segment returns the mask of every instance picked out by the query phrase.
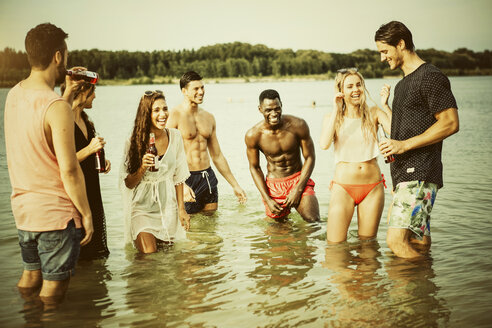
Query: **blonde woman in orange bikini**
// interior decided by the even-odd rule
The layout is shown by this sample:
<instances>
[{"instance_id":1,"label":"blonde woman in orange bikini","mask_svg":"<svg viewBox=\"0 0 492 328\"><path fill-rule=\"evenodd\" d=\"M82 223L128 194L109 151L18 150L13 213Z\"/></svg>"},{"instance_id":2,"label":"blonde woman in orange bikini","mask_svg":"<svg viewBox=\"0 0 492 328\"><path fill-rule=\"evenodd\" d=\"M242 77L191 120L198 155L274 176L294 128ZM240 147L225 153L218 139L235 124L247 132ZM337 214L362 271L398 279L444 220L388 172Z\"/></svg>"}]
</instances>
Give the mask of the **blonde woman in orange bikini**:
<instances>
[{"instance_id":1,"label":"blonde woman in orange bikini","mask_svg":"<svg viewBox=\"0 0 492 328\"><path fill-rule=\"evenodd\" d=\"M390 132L391 120L391 110L387 104L389 93L389 86L385 85L381 93L382 109L375 107L369 108L366 102L366 96L367 92L362 75L354 68L339 70L335 79L334 111L324 116L320 144L322 149L327 150L333 142L336 166L334 177L330 184L331 196L328 213L327 230L327 240L330 244L346 241L348 229L355 209L357 206L358 228L359 239L370 239L376 237L384 203L384 187L385 181L378 166L377 157L379 153L377 135L378 124L381 124L386 132Z\"/></svg>"}]
</instances>

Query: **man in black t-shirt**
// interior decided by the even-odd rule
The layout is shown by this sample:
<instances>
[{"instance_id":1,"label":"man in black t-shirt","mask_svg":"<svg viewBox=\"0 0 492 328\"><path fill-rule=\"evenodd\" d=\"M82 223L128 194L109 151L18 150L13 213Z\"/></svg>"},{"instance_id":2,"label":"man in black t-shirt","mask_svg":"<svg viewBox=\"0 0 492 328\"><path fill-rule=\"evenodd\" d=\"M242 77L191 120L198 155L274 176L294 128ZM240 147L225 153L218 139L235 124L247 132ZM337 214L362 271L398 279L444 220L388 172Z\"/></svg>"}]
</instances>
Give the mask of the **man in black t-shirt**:
<instances>
[{"instance_id":1,"label":"man in black t-shirt","mask_svg":"<svg viewBox=\"0 0 492 328\"><path fill-rule=\"evenodd\" d=\"M415 52L411 33L402 22L393 21L381 26L375 34L376 45L381 55L381 61L387 61L391 69L401 68L405 76L395 87L392 112L391 137L380 142L380 150L384 156L395 155L395 160L391 165L394 194L393 202L390 208L387 241L389 247L398 257L411 258L423 256L418 251L427 251L431 246L430 229L430 215L438 189L443 187L441 154L443 140L458 131L459 123L456 101L452 93L449 80L438 68L423 61Z\"/></svg>"}]
</instances>

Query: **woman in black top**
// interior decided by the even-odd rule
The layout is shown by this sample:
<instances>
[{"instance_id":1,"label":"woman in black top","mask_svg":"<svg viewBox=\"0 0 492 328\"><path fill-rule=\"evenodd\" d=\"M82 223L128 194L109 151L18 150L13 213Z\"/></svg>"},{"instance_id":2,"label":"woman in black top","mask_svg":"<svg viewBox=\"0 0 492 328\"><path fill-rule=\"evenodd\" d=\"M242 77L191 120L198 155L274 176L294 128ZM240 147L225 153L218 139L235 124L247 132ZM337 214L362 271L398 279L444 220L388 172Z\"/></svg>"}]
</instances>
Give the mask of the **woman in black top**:
<instances>
[{"instance_id":1,"label":"woman in black top","mask_svg":"<svg viewBox=\"0 0 492 328\"><path fill-rule=\"evenodd\" d=\"M94 232L90 243L82 247L79 258L88 260L101 258L105 258L110 254L107 246L105 216L101 196L99 178L95 163L96 158L95 153L104 148L105 142L103 138L96 136L94 125L84 110L87 108L92 108L92 103L95 97L95 85L86 82L80 84L75 88L72 108L74 116L75 126L74 128L77 156L84 174L87 196L92 213ZM111 168L110 160L106 160L105 174L109 172ZM63 92L64 86L61 87Z\"/></svg>"}]
</instances>

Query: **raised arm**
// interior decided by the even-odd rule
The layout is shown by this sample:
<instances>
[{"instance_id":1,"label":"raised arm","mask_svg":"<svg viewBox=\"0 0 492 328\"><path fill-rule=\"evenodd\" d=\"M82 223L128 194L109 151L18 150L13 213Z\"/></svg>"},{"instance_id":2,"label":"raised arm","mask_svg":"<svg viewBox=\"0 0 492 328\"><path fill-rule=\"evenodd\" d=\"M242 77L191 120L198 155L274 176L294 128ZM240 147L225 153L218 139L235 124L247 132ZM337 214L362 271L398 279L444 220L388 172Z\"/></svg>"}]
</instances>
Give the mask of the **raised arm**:
<instances>
[{"instance_id":1,"label":"raised arm","mask_svg":"<svg viewBox=\"0 0 492 328\"><path fill-rule=\"evenodd\" d=\"M216 127L215 120L212 115L211 119L213 120L213 128L211 136L207 139L207 144L210 156L215 166L220 173L232 187L236 196L241 204L245 203L247 199L246 194L242 188L239 185L232 173L225 157L221 151L219 143L216 134Z\"/></svg>"},{"instance_id":2,"label":"raised arm","mask_svg":"<svg viewBox=\"0 0 492 328\"><path fill-rule=\"evenodd\" d=\"M333 142L335 131L335 124L336 112L332 112L325 115L323 120L320 139L320 145L321 149L325 150L329 149L329 148Z\"/></svg>"},{"instance_id":3,"label":"raised arm","mask_svg":"<svg viewBox=\"0 0 492 328\"><path fill-rule=\"evenodd\" d=\"M391 131L391 125L392 111L388 103L389 100L391 87L387 84L384 84L380 92L382 108L375 107L378 109L375 114L378 122L376 123L380 123L387 134L390 135Z\"/></svg>"},{"instance_id":4,"label":"raised arm","mask_svg":"<svg viewBox=\"0 0 492 328\"><path fill-rule=\"evenodd\" d=\"M45 118L45 133L50 144L51 143L58 162L62 182L67 193L75 206L82 216L82 224L85 230L86 235L81 242L81 246L86 244L92 239L93 229L92 216L86 194L86 188L83 173L78 162L75 151L74 128L74 120L71 108L67 102L63 101L55 101L47 111Z\"/></svg>"},{"instance_id":5,"label":"raised arm","mask_svg":"<svg viewBox=\"0 0 492 328\"><path fill-rule=\"evenodd\" d=\"M330 113L325 115L322 125L322 128L320 140L320 145L323 150L327 150L331 145L334 139L335 131L335 125L337 113L343 111L343 102L344 94L340 92L335 94L333 104L334 110Z\"/></svg>"}]
</instances>

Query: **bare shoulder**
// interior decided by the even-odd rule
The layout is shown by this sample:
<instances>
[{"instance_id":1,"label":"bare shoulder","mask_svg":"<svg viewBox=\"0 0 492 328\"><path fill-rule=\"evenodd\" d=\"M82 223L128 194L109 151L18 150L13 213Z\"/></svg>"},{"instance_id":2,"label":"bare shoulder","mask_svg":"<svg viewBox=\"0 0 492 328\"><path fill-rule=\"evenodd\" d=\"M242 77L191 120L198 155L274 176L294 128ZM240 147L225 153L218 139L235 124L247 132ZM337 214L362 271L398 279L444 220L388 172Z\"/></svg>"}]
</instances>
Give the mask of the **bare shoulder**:
<instances>
[{"instance_id":1,"label":"bare shoulder","mask_svg":"<svg viewBox=\"0 0 492 328\"><path fill-rule=\"evenodd\" d=\"M73 114L71 108L71 106L65 100L59 99L61 100L54 101L48 108L45 118L45 122L49 124L69 118L69 119L73 120Z\"/></svg>"},{"instance_id":2,"label":"bare shoulder","mask_svg":"<svg viewBox=\"0 0 492 328\"><path fill-rule=\"evenodd\" d=\"M293 133L298 134L304 135L306 133L310 134L309 133L309 127L307 123L304 119L295 116L289 115L284 115L285 125L286 130Z\"/></svg>"},{"instance_id":3,"label":"bare shoulder","mask_svg":"<svg viewBox=\"0 0 492 328\"><path fill-rule=\"evenodd\" d=\"M175 117L179 117L182 111L183 111L183 107L182 104L180 104L176 106L169 111L169 115Z\"/></svg>"},{"instance_id":4,"label":"bare shoulder","mask_svg":"<svg viewBox=\"0 0 492 328\"><path fill-rule=\"evenodd\" d=\"M250 147L257 145L260 137L262 133L262 129L261 127L263 122L259 122L252 127L246 132L245 137L245 141L247 145L248 146L252 146Z\"/></svg>"},{"instance_id":5,"label":"bare shoulder","mask_svg":"<svg viewBox=\"0 0 492 328\"><path fill-rule=\"evenodd\" d=\"M372 117L375 117L380 109L378 106L373 106L369 108L369 111Z\"/></svg>"},{"instance_id":6,"label":"bare shoulder","mask_svg":"<svg viewBox=\"0 0 492 328\"><path fill-rule=\"evenodd\" d=\"M215 119L214 115L210 112L201 107L198 107L198 114L202 117L208 120L212 120L215 121Z\"/></svg>"}]
</instances>

